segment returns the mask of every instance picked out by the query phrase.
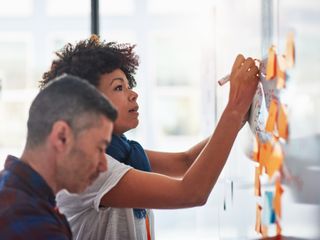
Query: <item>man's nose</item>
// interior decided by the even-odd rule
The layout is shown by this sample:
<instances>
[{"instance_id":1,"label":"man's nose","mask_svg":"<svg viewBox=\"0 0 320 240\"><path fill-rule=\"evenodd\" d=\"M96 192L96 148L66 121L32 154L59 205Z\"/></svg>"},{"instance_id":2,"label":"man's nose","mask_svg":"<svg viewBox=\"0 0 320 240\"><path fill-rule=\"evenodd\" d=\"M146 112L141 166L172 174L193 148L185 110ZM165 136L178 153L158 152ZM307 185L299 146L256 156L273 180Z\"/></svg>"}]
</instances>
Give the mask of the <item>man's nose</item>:
<instances>
[{"instance_id":1,"label":"man's nose","mask_svg":"<svg viewBox=\"0 0 320 240\"><path fill-rule=\"evenodd\" d=\"M104 153L100 161L98 169L100 173L101 172L107 171L108 166L107 165L107 155L105 154Z\"/></svg>"}]
</instances>

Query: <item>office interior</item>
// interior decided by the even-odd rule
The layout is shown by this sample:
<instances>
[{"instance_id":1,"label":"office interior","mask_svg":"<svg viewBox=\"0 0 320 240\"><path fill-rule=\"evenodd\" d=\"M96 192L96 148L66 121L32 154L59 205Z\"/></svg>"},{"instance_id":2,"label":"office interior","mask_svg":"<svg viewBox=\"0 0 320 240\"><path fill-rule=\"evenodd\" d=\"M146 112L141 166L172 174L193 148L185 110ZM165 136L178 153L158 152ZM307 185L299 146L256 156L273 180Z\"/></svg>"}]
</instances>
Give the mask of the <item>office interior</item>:
<instances>
[{"instance_id":1,"label":"office interior","mask_svg":"<svg viewBox=\"0 0 320 240\"><path fill-rule=\"evenodd\" d=\"M69 42L73 43L89 37L91 33L97 33L103 40L137 44L136 50L140 58L140 65L136 75L140 118L139 127L129 132L127 137L136 139L147 149L174 151L185 150L210 134L214 128L228 100L228 84L221 86L216 82L230 72L235 57L239 53L261 59L266 58L269 45L274 45L279 53L284 52L288 32L293 32L296 50L296 64L289 72L283 101L288 105L289 138L285 148L285 161L288 168L302 182L302 187L283 183L284 193L282 197L282 235L292 239L320 239L320 154L320 69L320 0L128 0L0 0L0 165L1 170L7 154L19 155L24 147L26 134L26 124L30 103L39 90L38 82L55 57L54 52ZM247 123L240 132L224 169L205 206L188 209L155 211L156 239L260 239L262 235L255 231L257 198L254 194L254 174L255 165L248 155L252 140L252 132ZM276 235L275 225L270 225L269 232L271 237ZM266 189L273 184L266 179L263 183Z\"/></svg>"}]
</instances>

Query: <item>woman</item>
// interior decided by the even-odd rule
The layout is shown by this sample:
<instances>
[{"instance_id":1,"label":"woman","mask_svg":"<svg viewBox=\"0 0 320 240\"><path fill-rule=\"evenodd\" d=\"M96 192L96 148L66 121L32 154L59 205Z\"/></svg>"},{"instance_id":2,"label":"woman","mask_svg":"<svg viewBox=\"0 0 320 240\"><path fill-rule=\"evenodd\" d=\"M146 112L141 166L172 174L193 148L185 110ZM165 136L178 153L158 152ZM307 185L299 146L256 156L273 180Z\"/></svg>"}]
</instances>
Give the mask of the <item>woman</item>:
<instances>
[{"instance_id":1,"label":"woman","mask_svg":"<svg viewBox=\"0 0 320 240\"><path fill-rule=\"evenodd\" d=\"M60 210L68 217L75 239L154 239L152 213L149 209L153 208L162 209L170 209L183 208L204 205L222 170L238 132L242 126L251 103L258 83L258 70L253 60L239 55L234 62L230 79L230 88L229 101L213 134L210 138L204 140L184 152L172 153L144 150L139 143L127 139L124 133L138 126L139 108L137 102L138 94L132 90L136 83L134 77L135 72L138 66L138 57L133 51L135 46L128 44L107 43L94 36L86 40L79 42L75 45L67 44L62 50L57 52L58 58L53 62L50 70L45 73L41 85L45 85L55 77L65 73L75 75L85 79L96 87L108 97L118 110L118 117L114 125L113 137L110 145L107 150L109 171L100 175L97 181L82 194L76 195L63 191L58 195L57 200Z\"/></svg>"}]
</instances>

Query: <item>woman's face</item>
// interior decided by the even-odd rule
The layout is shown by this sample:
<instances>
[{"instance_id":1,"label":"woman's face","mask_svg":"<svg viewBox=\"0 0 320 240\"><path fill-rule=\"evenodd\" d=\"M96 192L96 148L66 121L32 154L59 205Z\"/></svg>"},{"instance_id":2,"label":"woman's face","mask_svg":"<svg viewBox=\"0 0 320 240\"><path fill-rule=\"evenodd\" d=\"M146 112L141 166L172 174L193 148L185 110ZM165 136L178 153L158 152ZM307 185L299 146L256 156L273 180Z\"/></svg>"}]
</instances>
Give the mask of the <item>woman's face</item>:
<instances>
[{"instance_id":1,"label":"woman's face","mask_svg":"<svg viewBox=\"0 0 320 240\"><path fill-rule=\"evenodd\" d=\"M101 75L99 84L98 88L101 92L105 94L117 109L118 111L118 117L114 124L114 129L113 133L118 135L124 133L129 130L137 127L139 122L138 117L139 116L138 109L139 107L137 102L138 94L131 89L130 88L126 76L122 70L117 69L112 72Z\"/></svg>"}]
</instances>

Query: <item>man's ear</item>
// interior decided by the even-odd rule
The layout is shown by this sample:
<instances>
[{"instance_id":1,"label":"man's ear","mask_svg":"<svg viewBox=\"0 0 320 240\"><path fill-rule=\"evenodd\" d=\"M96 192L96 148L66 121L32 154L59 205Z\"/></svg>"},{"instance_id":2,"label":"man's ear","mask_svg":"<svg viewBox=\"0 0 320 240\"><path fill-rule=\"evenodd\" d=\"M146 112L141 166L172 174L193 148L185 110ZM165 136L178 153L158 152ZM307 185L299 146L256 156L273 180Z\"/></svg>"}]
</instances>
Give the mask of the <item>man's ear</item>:
<instances>
[{"instance_id":1,"label":"man's ear","mask_svg":"<svg viewBox=\"0 0 320 240\"><path fill-rule=\"evenodd\" d=\"M55 122L52 127L51 132L49 136L50 141L53 147L59 151L63 151L68 148L73 136L71 127L64 121L60 120L60 121Z\"/></svg>"}]
</instances>

